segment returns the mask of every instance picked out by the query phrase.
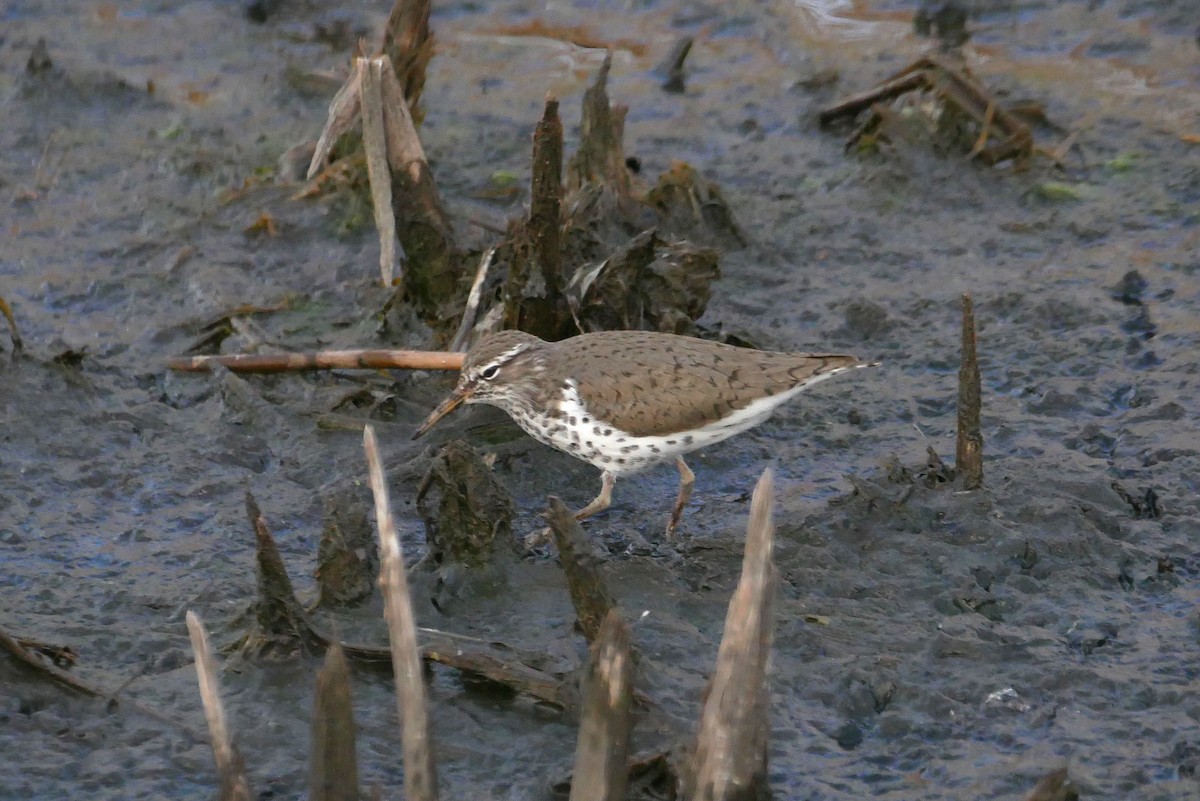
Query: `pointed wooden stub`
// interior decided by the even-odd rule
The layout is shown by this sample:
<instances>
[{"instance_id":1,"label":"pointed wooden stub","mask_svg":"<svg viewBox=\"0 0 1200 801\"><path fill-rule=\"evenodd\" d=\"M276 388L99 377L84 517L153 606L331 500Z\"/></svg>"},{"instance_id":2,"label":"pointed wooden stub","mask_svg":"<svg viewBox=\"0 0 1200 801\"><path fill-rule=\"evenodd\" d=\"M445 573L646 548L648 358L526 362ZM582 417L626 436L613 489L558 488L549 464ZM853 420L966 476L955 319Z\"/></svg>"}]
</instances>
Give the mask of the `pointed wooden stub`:
<instances>
[{"instance_id":1,"label":"pointed wooden stub","mask_svg":"<svg viewBox=\"0 0 1200 801\"><path fill-rule=\"evenodd\" d=\"M570 797L570 801L621 801L625 800L628 772L627 761L632 693L632 657L629 626L617 611L613 609L605 616L593 648L589 665Z\"/></svg>"},{"instance_id":2,"label":"pointed wooden stub","mask_svg":"<svg viewBox=\"0 0 1200 801\"><path fill-rule=\"evenodd\" d=\"M964 294L962 301L962 350L959 374L956 461L956 473L961 477L963 488L969 490L981 488L983 479L983 442L981 430L981 377L978 363L976 333L972 299L969 294Z\"/></svg>"},{"instance_id":3,"label":"pointed wooden stub","mask_svg":"<svg viewBox=\"0 0 1200 801\"><path fill-rule=\"evenodd\" d=\"M703 709L691 768L683 797L698 801L750 801L770 797L767 776L767 740L768 736L766 670L773 639L774 621L774 598L778 577L773 561L774 526L772 520L773 488L771 470L766 470L754 491L741 579L730 603L716 668Z\"/></svg>"},{"instance_id":4,"label":"pointed wooden stub","mask_svg":"<svg viewBox=\"0 0 1200 801\"><path fill-rule=\"evenodd\" d=\"M335 640L329 647L324 664L317 676L314 698L309 785L309 801L358 801L360 796L356 754L356 737L351 700L348 665L344 651Z\"/></svg>"}]
</instances>

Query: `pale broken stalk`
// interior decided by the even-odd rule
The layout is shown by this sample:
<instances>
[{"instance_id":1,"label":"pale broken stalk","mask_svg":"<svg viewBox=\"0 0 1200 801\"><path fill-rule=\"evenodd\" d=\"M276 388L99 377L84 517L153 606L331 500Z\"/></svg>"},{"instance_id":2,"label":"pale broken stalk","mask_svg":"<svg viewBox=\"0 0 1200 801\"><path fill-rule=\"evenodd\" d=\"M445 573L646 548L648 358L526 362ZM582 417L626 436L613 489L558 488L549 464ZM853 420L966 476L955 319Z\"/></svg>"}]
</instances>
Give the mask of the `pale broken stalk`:
<instances>
[{"instance_id":1,"label":"pale broken stalk","mask_svg":"<svg viewBox=\"0 0 1200 801\"><path fill-rule=\"evenodd\" d=\"M252 797L242 761L232 743L220 694L216 669L205 628L197 615L189 610L186 614L186 622L194 655L200 694L209 730L210 738L220 785L219 796L220 801L250 801Z\"/></svg>"},{"instance_id":2,"label":"pale broken stalk","mask_svg":"<svg viewBox=\"0 0 1200 801\"><path fill-rule=\"evenodd\" d=\"M385 111L385 93L390 99L396 92L383 90L386 82L398 85L389 59L385 56L370 58L356 57L349 77L336 94L330 105L325 126L320 135L307 174L310 180L318 173L339 137L351 129L361 116L363 141L375 221L380 239L380 269L383 286L392 286L397 266L397 241L388 158L388 115ZM406 102L402 102L404 116L408 113Z\"/></svg>"},{"instance_id":3,"label":"pale broken stalk","mask_svg":"<svg viewBox=\"0 0 1200 801\"><path fill-rule=\"evenodd\" d=\"M415 619L408 588L401 548L395 529L386 482L373 427L368 424L364 430L364 446L375 503L380 544L380 585L383 596L385 616L388 626L394 677L400 714L403 762L405 781L405 798L411 801L435 801L438 796L420 651L417 645Z\"/></svg>"}]
</instances>

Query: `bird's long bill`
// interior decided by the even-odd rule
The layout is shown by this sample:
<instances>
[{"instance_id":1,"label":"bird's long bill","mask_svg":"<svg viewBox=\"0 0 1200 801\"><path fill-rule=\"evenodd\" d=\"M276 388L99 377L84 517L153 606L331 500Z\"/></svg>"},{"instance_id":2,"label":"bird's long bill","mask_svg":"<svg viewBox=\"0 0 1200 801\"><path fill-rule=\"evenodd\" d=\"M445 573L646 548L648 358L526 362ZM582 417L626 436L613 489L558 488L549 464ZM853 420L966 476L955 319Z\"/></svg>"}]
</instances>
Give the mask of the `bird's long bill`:
<instances>
[{"instance_id":1,"label":"bird's long bill","mask_svg":"<svg viewBox=\"0 0 1200 801\"><path fill-rule=\"evenodd\" d=\"M460 389L456 389L453 393L437 406L424 422L419 426L412 436L413 441L422 436L441 419L455 410L469 397L470 393Z\"/></svg>"}]
</instances>

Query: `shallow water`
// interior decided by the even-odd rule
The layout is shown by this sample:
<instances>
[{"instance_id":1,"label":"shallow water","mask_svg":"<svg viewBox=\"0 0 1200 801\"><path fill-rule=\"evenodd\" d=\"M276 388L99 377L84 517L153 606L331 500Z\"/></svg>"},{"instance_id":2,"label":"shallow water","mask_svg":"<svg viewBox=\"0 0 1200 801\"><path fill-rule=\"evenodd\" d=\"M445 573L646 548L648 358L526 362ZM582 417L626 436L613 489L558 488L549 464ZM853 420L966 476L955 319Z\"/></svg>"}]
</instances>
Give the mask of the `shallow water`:
<instances>
[{"instance_id":1,"label":"shallow water","mask_svg":"<svg viewBox=\"0 0 1200 801\"><path fill-rule=\"evenodd\" d=\"M931 45L909 33L910 4L439 4L433 23L439 45L426 82L424 144L455 218L500 224L522 204L474 197L499 170L527 185L530 133L547 91L559 95L571 150L582 92L604 55L580 36L616 43L609 94L630 107L625 146L651 178L683 158L723 188L752 244L722 258L723 276L703 321L773 349L848 349L885 366L821 385L753 432L698 454L683 547L657 546L676 477L669 466L617 486L613 509L587 527L610 555L610 579L650 665L648 690L680 727L636 732L637 746L664 745L691 731L737 573L750 488L765 465L776 468L782 596L773 681L771 783L779 798L1020 798L1044 772L1066 763L1085 797L1198 797L1197 572L1200 567L1197 410L1200 76L1192 4L1132 3L1033 3L979 12L967 54L974 73L1006 99L1034 98L1061 130L1038 133L1048 148L1078 132L1066 170L983 168L915 142L860 159L814 122L820 107L888 76ZM342 210L264 179L285 149L318 133L330 92L295 89L287 68L344 70L349 45L324 43L317 27L377 38L385 3L340 3L336 11L292 10L254 26L233 2L95 4L71 1L9 5L0 34L0 287L21 323L29 357L0 369L0 616L5 629L74 648L81 677L156 708L198 730L203 725L182 615L194 608L223 643L236 639L254 591L253 542L241 504L246 487L258 497L301 592L311 592L323 493L365 475L359 432L317 425L360 382L397 396L397 420L379 425L404 543L414 557L424 544L413 496L429 456L408 434L449 386L445 376L181 377L161 365L190 344L201 321L245 302L288 309L254 317L257 338L289 350L429 344L377 331L376 243L370 230L339 234ZM0 797L210 798L215 790L209 748L169 725L6 677L0 691ZM476 798L539 798L572 758L574 722L526 703L487 697L438 669L431 687L443 792ZM315 661L226 672L222 687L256 790L302 798ZM550 559L517 565L503 591L439 611L421 600L420 622L548 653L568 666L581 654L561 576ZM904 503L887 464L924 465L927 445L952 458L961 292L975 297L984 385L985 490L969 494L919 487ZM492 412L470 410L443 429L498 446L498 474L519 500L518 534L535 528L547 491L582 504L599 488L594 469L520 438ZM401 775L390 678L355 674L362 780L397 791ZM682 34L697 36L685 95L663 94L653 68ZM1139 520L1109 485L1116 480L1136 496L1153 487L1166 514ZM55 70L29 77L24 66L37 39L45 36ZM382 636L371 605L339 621L347 630ZM1133 269L1146 281L1138 304L1122 302L1117 285ZM245 233L263 211L275 218L276 237ZM487 232L462 222L463 241L486 241ZM52 361L65 350L84 352L79 367ZM1072 199L1045 190L1048 180L1070 185ZM878 491L854 496L846 473Z\"/></svg>"}]
</instances>

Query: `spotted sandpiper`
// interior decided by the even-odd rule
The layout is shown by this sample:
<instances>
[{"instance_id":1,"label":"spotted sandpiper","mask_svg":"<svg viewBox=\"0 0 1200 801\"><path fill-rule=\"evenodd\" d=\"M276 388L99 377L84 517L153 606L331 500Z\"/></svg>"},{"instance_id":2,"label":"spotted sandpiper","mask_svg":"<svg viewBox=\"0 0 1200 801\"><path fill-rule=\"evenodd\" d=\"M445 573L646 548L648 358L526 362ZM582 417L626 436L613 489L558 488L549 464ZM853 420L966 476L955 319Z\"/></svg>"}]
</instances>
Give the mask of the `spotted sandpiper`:
<instances>
[{"instance_id":1,"label":"spotted sandpiper","mask_svg":"<svg viewBox=\"0 0 1200 801\"><path fill-rule=\"evenodd\" d=\"M867 364L850 355L758 351L672 334L637 331L596 332L550 343L521 331L502 331L481 339L466 355L456 388L429 416L413 434L415 440L461 404L483 403L504 409L520 427L537 440L590 463L602 471L602 492L574 516L580 521L609 507L615 480L674 459L680 474L680 488L666 532L672 538L695 479L682 457L686 453L741 433L766 420L774 410L803 390L834 375Z\"/></svg>"}]
</instances>

